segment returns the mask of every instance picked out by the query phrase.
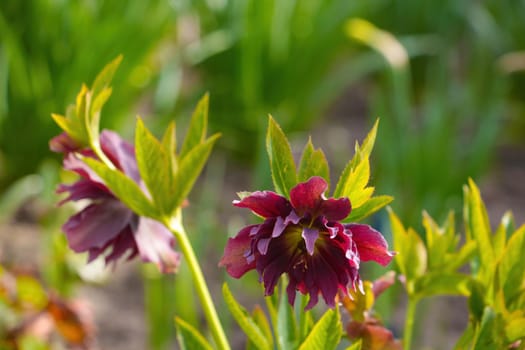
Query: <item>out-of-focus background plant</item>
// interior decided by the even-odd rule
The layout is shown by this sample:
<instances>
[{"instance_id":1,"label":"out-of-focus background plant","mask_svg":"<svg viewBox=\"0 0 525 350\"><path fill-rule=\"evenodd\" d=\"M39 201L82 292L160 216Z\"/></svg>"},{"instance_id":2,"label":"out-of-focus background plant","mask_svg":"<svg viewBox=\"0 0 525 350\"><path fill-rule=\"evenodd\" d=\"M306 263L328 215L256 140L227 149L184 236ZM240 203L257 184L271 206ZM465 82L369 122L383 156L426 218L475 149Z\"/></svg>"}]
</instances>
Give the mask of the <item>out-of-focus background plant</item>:
<instances>
[{"instance_id":1,"label":"out-of-focus background plant","mask_svg":"<svg viewBox=\"0 0 525 350\"><path fill-rule=\"evenodd\" d=\"M92 297L104 289L90 286L109 277L80 268L84 261L68 254L59 226L69 209L55 209L54 185L60 176L59 163L48 151L47 141L59 131L49 116L70 104L83 81L90 81L103 66L120 53L125 57L113 82L116 89L104 110L103 126L118 129L131 137L134 115L141 114L158 133L172 120L186 126L197 99L206 91L210 93L210 128L224 133L196 192L191 195L188 208L193 242L198 255L209 257L204 269L218 292L223 278L215 267L225 242L246 221L228 207L236 191L270 187L271 180L264 149L267 115L271 113L290 137L295 152L294 137L307 133L331 155L332 166L341 169L352 152L354 139L360 139L378 116L381 121L372 162L373 179L380 192L395 196L392 206L403 222L420 230L421 209L425 209L440 222L447 217L448 209L461 210L462 185L472 176L489 195L489 213L499 217L503 207L513 206L517 222L522 221L525 189L519 179L524 174L525 94L525 3L521 1L375 1L313 0L302 1L180 0L130 1L76 0L0 1L0 263L16 277L21 269L64 298L80 294ZM109 291L136 290L139 295L128 299L139 313L146 304L149 348L162 349L173 341L174 330L155 326L172 322L170 309L192 324L199 324L191 287L176 283L188 274L183 265L178 277L163 277L148 267L142 268L143 282L132 279L123 268L109 280ZM241 290L247 300L261 293L234 282L231 288ZM394 309L399 300L393 294L381 307ZM373 218L375 224L387 227L385 216ZM134 326L139 336L145 336L140 324ZM101 326L100 333L113 328Z\"/></svg>"}]
</instances>

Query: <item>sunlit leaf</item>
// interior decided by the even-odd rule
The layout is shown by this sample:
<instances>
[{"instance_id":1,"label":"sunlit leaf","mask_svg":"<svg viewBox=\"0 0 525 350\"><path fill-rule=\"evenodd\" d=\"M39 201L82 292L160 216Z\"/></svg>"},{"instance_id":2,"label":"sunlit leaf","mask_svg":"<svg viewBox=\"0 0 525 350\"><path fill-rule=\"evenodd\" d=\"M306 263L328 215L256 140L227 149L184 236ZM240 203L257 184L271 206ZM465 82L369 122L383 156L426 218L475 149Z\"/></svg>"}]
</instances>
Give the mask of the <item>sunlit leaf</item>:
<instances>
[{"instance_id":1,"label":"sunlit leaf","mask_svg":"<svg viewBox=\"0 0 525 350\"><path fill-rule=\"evenodd\" d=\"M514 342L520 339L525 339L525 317L516 317L509 321L505 326L505 331L506 337L508 342Z\"/></svg>"},{"instance_id":2,"label":"sunlit leaf","mask_svg":"<svg viewBox=\"0 0 525 350\"><path fill-rule=\"evenodd\" d=\"M253 310L252 313L252 317L255 323L257 324L264 334L266 339L267 339L270 344L270 347L273 348L273 341L272 330L269 322L262 308L258 305L256 305Z\"/></svg>"},{"instance_id":3,"label":"sunlit leaf","mask_svg":"<svg viewBox=\"0 0 525 350\"><path fill-rule=\"evenodd\" d=\"M362 341L360 340L353 342L354 343L345 349L347 350L361 350L362 348Z\"/></svg>"},{"instance_id":4,"label":"sunlit leaf","mask_svg":"<svg viewBox=\"0 0 525 350\"><path fill-rule=\"evenodd\" d=\"M251 342L260 350L270 350L271 348L270 342L266 339L265 334L250 315L248 313L234 298L225 282L222 289L225 302L232 315Z\"/></svg>"},{"instance_id":5,"label":"sunlit leaf","mask_svg":"<svg viewBox=\"0 0 525 350\"><path fill-rule=\"evenodd\" d=\"M436 272L428 272L416 280L415 285L415 289L418 297L428 297L438 295L457 295L470 296L470 281L471 279L469 275L452 272L444 272L438 271Z\"/></svg>"},{"instance_id":6,"label":"sunlit leaf","mask_svg":"<svg viewBox=\"0 0 525 350\"><path fill-rule=\"evenodd\" d=\"M171 196L170 208L178 208L189 194L208 159L214 144L220 136L219 134L215 134L202 143L197 145L180 160L177 172L173 181L174 187Z\"/></svg>"},{"instance_id":7,"label":"sunlit leaf","mask_svg":"<svg viewBox=\"0 0 525 350\"><path fill-rule=\"evenodd\" d=\"M181 159L185 157L198 145L204 142L206 138L208 119L209 95L205 94L200 100L197 105L192 115L188 129L179 155Z\"/></svg>"},{"instance_id":8,"label":"sunlit leaf","mask_svg":"<svg viewBox=\"0 0 525 350\"><path fill-rule=\"evenodd\" d=\"M357 208L352 208L350 215L343 221L348 222L359 222L383 208L392 202L394 198L390 196L384 195L376 196L371 198L362 205Z\"/></svg>"},{"instance_id":9,"label":"sunlit leaf","mask_svg":"<svg viewBox=\"0 0 525 350\"><path fill-rule=\"evenodd\" d=\"M159 214L153 205L140 188L133 180L120 171L115 169L111 169L101 162L87 157L83 159L87 164L104 182L114 195L133 211L140 216L145 216L157 219L159 218Z\"/></svg>"},{"instance_id":10,"label":"sunlit leaf","mask_svg":"<svg viewBox=\"0 0 525 350\"><path fill-rule=\"evenodd\" d=\"M487 307L484 311L480 325L475 335L473 350L483 350L504 349L505 335L502 325L502 321L500 316L494 312L493 308Z\"/></svg>"},{"instance_id":11,"label":"sunlit leaf","mask_svg":"<svg viewBox=\"0 0 525 350\"><path fill-rule=\"evenodd\" d=\"M93 84L91 89L93 96L97 97L104 88L108 87L112 80L114 75L120 64L124 56L120 55L117 57L103 68L103 69L97 76Z\"/></svg>"},{"instance_id":12,"label":"sunlit leaf","mask_svg":"<svg viewBox=\"0 0 525 350\"><path fill-rule=\"evenodd\" d=\"M168 167L174 175L177 172L178 168L176 152L176 143L175 122L171 121L166 129L161 142L164 149L168 156L169 165Z\"/></svg>"},{"instance_id":13,"label":"sunlit leaf","mask_svg":"<svg viewBox=\"0 0 525 350\"><path fill-rule=\"evenodd\" d=\"M505 299L508 305L519 293L525 293L525 272L523 256L525 249L525 224L512 234L502 255L498 268L500 284L504 292Z\"/></svg>"},{"instance_id":14,"label":"sunlit leaf","mask_svg":"<svg viewBox=\"0 0 525 350\"><path fill-rule=\"evenodd\" d=\"M303 151L298 172L298 182L304 182L314 176L319 176L326 180L328 184L326 192L329 193L329 183L330 179L329 174L329 167L325 155L321 149L315 149L310 138Z\"/></svg>"},{"instance_id":15,"label":"sunlit leaf","mask_svg":"<svg viewBox=\"0 0 525 350\"><path fill-rule=\"evenodd\" d=\"M330 350L336 349L337 345L338 345L342 335L342 326L338 309L329 309L315 325L310 333L301 345L300 344L299 350L315 350L319 349Z\"/></svg>"},{"instance_id":16,"label":"sunlit leaf","mask_svg":"<svg viewBox=\"0 0 525 350\"><path fill-rule=\"evenodd\" d=\"M297 183L296 169L290 145L285 135L280 127L270 115L266 140L266 145L269 158L272 177L275 189L278 193L286 197L289 197L289 192Z\"/></svg>"},{"instance_id":17,"label":"sunlit leaf","mask_svg":"<svg viewBox=\"0 0 525 350\"><path fill-rule=\"evenodd\" d=\"M163 146L149 130L145 126L141 119L138 117L136 127L135 134L136 156L138 168L142 179L146 185L154 201L164 214L171 214L174 208L170 207L173 176L169 168L169 158Z\"/></svg>"},{"instance_id":18,"label":"sunlit leaf","mask_svg":"<svg viewBox=\"0 0 525 350\"><path fill-rule=\"evenodd\" d=\"M190 324L186 322L178 317L175 317L175 322L177 333L177 341L179 346L181 350L212 350L213 348L208 342L202 334Z\"/></svg>"}]
</instances>

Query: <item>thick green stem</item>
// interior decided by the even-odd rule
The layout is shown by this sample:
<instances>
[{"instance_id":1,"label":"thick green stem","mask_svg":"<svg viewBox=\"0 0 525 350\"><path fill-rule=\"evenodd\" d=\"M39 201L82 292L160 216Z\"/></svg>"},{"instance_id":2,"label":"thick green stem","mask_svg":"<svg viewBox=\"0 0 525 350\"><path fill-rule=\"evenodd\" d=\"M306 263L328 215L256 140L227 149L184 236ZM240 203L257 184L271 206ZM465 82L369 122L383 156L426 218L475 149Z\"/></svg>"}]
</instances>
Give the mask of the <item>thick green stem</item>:
<instances>
[{"instance_id":1,"label":"thick green stem","mask_svg":"<svg viewBox=\"0 0 525 350\"><path fill-rule=\"evenodd\" d=\"M178 246L179 246L190 270L197 293L202 305L203 310L218 349L225 350L230 350L230 346L221 324L203 274L201 268L191 244L181 223L177 220L174 224L173 220L167 225L176 238Z\"/></svg>"},{"instance_id":2,"label":"thick green stem","mask_svg":"<svg viewBox=\"0 0 525 350\"><path fill-rule=\"evenodd\" d=\"M405 319L405 324L403 340L404 350L410 350L413 334L414 323L417 303L417 299L413 298L409 296L406 314Z\"/></svg>"}]
</instances>

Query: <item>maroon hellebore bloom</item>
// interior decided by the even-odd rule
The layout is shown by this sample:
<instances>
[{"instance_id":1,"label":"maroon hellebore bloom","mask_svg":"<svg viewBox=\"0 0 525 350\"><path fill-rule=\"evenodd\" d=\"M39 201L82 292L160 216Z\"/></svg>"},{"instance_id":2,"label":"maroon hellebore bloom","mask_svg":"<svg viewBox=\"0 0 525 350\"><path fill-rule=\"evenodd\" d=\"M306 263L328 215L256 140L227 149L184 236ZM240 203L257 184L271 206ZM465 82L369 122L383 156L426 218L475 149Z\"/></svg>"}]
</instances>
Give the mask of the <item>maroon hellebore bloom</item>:
<instances>
[{"instance_id":1,"label":"maroon hellebore bloom","mask_svg":"<svg viewBox=\"0 0 525 350\"><path fill-rule=\"evenodd\" d=\"M88 263L111 248L111 252L105 256L106 264L117 260L128 252L128 260L139 254L143 261L155 263L163 273L175 272L178 266L180 257L173 249L175 243L173 235L165 226L155 220L137 215L112 194L103 181L78 155L96 158L93 151L89 149L79 149L74 142L67 134L63 133L51 140L50 146L53 151L64 153L63 167L78 174L81 179L70 185L60 184L57 193L69 192L69 196L59 204L70 201L89 200L89 204L76 214L69 218L62 228L66 235L70 248L76 252L88 252ZM134 147L120 138L118 134L108 131L103 131L100 136L101 149L116 167L137 183L146 191L142 185L136 162Z\"/></svg>"},{"instance_id":2,"label":"maroon hellebore bloom","mask_svg":"<svg viewBox=\"0 0 525 350\"><path fill-rule=\"evenodd\" d=\"M256 269L265 287L265 295L271 295L280 276L286 272L289 281L287 292L290 304L294 304L296 290L309 295L309 301L305 309L311 309L318 301L320 293L328 306L334 307L338 290L347 295L349 288L356 288L361 284L358 272L360 261L373 260L385 266L391 261L393 254L389 252L387 243L380 233L367 225L357 224L344 224L340 222L350 214L351 206L349 198L325 199L324 194L327 188L327 182L321 177L312 177L306 182L297 184L290 192L290 200L271 191L258 191L232 203L238 207L247 208L265 219L263 223L245 227L235 237L228 240L224 254L219 264L226 267L227 272L234 278L239 278L248 271Z\"/></svg>"}]
</instances>

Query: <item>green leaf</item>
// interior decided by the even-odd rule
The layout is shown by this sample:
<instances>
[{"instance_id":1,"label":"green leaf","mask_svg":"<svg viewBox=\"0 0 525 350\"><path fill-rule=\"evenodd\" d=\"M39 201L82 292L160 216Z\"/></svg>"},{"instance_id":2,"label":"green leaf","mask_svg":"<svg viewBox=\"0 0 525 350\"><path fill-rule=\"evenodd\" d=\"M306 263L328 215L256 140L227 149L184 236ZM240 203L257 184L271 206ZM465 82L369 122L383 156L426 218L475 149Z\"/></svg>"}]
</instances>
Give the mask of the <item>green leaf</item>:
<instances>
[{"instance_id":1,"label":"green leaf","mask_svg":"<svg viewBox=\"0 0 525 350\"><path fill-rule=\"evenodd\" d=\"M194 149L198 145L204 142L206 137L207 129L208 116L209 100L209 95L205 94L198 103L192 115L188 129L181 150L179 157L183 158Z\"/></svg>"},{"instance_id":2,"label":"green leaf","mask_svg":"<svg viewBox=\"0 0 525 350\"><path fill-rule=\"evenodd\" d=\"M342 336L342 326L338 309L329 309L315 325L310 333L303 343L300 345L299 350L315 350L319 349L330 350L336 349Z\"/></svg>"},{"instance_id":3,"label":"green leaf","mask_svg":"<svg viewBox=\"0 0 525 350\"><path fill-rule=\"evenodd\" d=\"M473 350L484 350L503 349L505 341L501 317L495 313L493 309L487 306L484 311L480 326L477 330L474 343Z\"/></svg>"},{"instance_id":4,"label":"green leaf","mask_svg":"<svg viewBox=\"0 0 525 350\"><path fill-rule=\"evenodd\" d=\"M353 344L346 348L346 350L361 350L362 348L362 341L360 340L356 341Z\"/></svg>"},{"instance_id":5,"label":"green leaf","mask_svg":"<svg viewBox=\"0 0 525 350\"><path fill-rule=\"evenodd\" d=\"M177 332L177 341L181 350L212 350L213 348L208 342L202 334L191 325L178 317L175 317L175 324Z\"/></svg>"},{"instance_id":6,"label":"green leaf","mask_svg":"<svg viewBox=\"0 0 525 350\"><path fill-rule=\"evenodd\" d=\"M117 57L103 68L103 69L97 76L93 84L91 89L92 93L92 96L98 96L100 92L110 85L114 75L120 64L124 56L120 55Z\"/></svg>"},{"instance_id":7,"label":"green leaf","mask_svg":"<svg viewBox=\"0 0 525 350\"><path fill-rule=\"evenodd\" d=\"M103 180L105 184L118 199L122 201L125 205L138 215L159 219L160 216L158 212L150 201L135 182L120 171L115 169L111 169L101 162L91 158L86 157L82 160Z\"/></svg>"},{"instance_id":8,"label":"green leaf","mask_svg":"<svg viewBox=\"0 0 525 350\"><path fill-rule=\"evenodd\" d=\"M492 244L490 225L487 213L478 188L471 178L469 179L468 187L465 187L464 191L465 195L465 214L467 239L471 239L477 242L478 246L479 259L481 264L480 271L481 278L488 283L490 280L494 270L494 252Z\"/></svg>"},{"instance_id":9,"label":"green leaf","mask_svg":"<svg viewBox=\"0 0 525 350\"><path fill-rule=\"evenodd\" d=\"M415 279L425 273L427 266L427 251L419 235L412 229L405 230L400 220L389 207L389 214L393 236L394 244L394 250L397 251L395 258L401 272L406 278L407 291L410 295L415 291L413 290Z\"/></svg>"},{"instance_id":10,"label":"green leaf","mask_svg":"<svg viewBox=\"0 0 525 350\"><path fill-rule=\"evenodd\" d=\"M470 288L471 292L468 302L470 313L473 317L475 321L480 322L483 316L483 313L486 305L485 298L486 297L484 285L479 281L475 280L471 280Z\"/></svg>"},{"instance_id":11,"label":"green leaf","mask_svg":"<svg viewBox=\"0 0 525 350\"><path fill-rule=\"evenodd\" d=\"M289 191L296 185L297 181L296 169L290 145L285 135L280 127L270 115L266 141L266 145L269 158L273 182L276 192L286 197L289 197Z\"/></svg>"},{"instance_id":12,"label":"green leaf","mask_svg":"<svg viewBox=\"0 0 525 350\"><path fill-rule=\"evenodd\" d=\"M356 166L352 166L352 160L348 163L340 177L333 196L336 198L345 197L350 199L353 208L357 208L364 203L371 197L373 190L365 193L364 190L369 180L370 174L370 167L368 158L364 157Z\"/></svg>"},{"instance_id":13,"label":"green leaf","mask_svg":"<svg viewBox=\"0 0 525 350\"><path fill-rule=\"evenodd\" d=\"M524 339L525 337L525 317L516 317L512 319L505 325L505 332L507 340L507 342L511 343L516 341L520 339Z\"/></svg>"},{"instance_id":14,"label":"green leaf","mask_svg":"<svg viewBox=\"0 0 525 350\"><path fill-rule=\"evenodd\" d=\"M521 293L525 292L525 271L523 259L523 252L525 252L525 224L512 234L502 255L502 257L498 267L498 274L500 283L500 287L503 291L506 303L508 305Z\"/></svg>"},{"instance_id":15,"label":"green leaf","mask_svg":"<svg viewBox=\"0 0 525 350\"><path fill-rule=\"evenodd\" d=\"M188 195L206 163L214 144L220 136L219 134L215 134L202 143L197 145L180 160L178 170L175 176L174 183L174 188L171 194L172 198L169 207L173 208L177 208L181 205L183 201Z\"/></svg>"},{"instance_id":16,"label":"green leaf","mask_svg":"<svg viewBox=\"0 0 525 350\"><path fill-rule=\"evenodd\" d=\"M327 181L328 185L326 192L329 193L329 166L327 161L325 155L321 149L315 149L312 143L310 138L307 143L303 151L298 172L298 182L304 182L314 176L319 176L323 178Z\"/></svg>"},{"instance_id":17,"label":"green leaf","mask_svg":"<svg viewBox=\"0 0 525 350\"><path fill-rule=\"evenodd\" d=\"M170 203L172 198L172 189L173 174L169 167L170 163L168 155L162 145L150 131L145 126L141 119L138 117L136 127L135 134L136 156L138 168L142 179L146 185L154 201L161 210L163 214L171 214L176 208L171 207Z\"/></svg>"},{"instance_id":18,"label":"green leaf","mask_svg":"<svg viewBox=\"0 0 525 350\"><path fill-rule=\"evenodd\" d=\"M270 349L274 347L273 340L272 332L270 324L263 310L259 305L255 305L254 309L252 312L252 317L255 323L257 324L264 334L265 338L269 341L270 345Z\"/></svg>"},{"instance_id":19,"label":"green leaf","mask_svg":"<svg viewBox=\"0 0 525 350\"><path fill-rule=\"evenodd\" d=\"M244 332L249 339L258 349L263 350L271 350L270 342L266 338L264 333L254 320L240 304L236 301L228 287L225 282L223 285L223 293L224 299L228 308L240 327Z\"/></svg>"},{"instance_id":20,"label":"green leaf","mask_svg":"<svg viewBox=\"0 0 525 350\"><path fill-rule=\"evenodd\" d=\"M91 140L98 140L100 131L100 113L104 104L105 104L111 95L112 89L108 87L104 87L98 95L91 95L94 99L91 105L87 116L85 121L86 125L86 129Z\"/></svg>"},{"instance_id":21,"label":"green leaf","mask_svg":"<svg viewBox=\"0 0 525 350\"><path fill-rule=\"evenodd\" d=\"M469 275L452 272L444 272L438 271L436 272L428 272L422 276L416 279L414 288L418 297L428 297L438 295L457 295L470 296L470 283L471 279Z\"/></svg>"},{"instance_id":22,"label":"green leaf","mask_svg":"<svg viewBox=\"0 0 525 350\"><path fill-rule=\"evenodd\" d=\"M286 295L284 286L282 289L281 295L277 312L277 340L280 349L296 349L298 342L298 331L295 317L294 310L291 305L289 305Z\"/></svg>"},{"instance_id":23,"label":"green leaf","mask_svg":"<svg viewBox=\"0 0 525 350\"><path fill-rule=\"evenodd\" d=\"M390 196L386 195L377 196L373 197L368 200L362 205L357 208L352 208L350 215L343 221L348 222L359 222L383 208L392 202L394 198Z\"/></svg>"},{"instance_id":24,"label":"green leaf","mask_svg":"<svg viewBox=\"0 0 525 350\"><path fill-rule=\"evenodd\" d=\"M477 246L476 242L472 241L468 241L463 245L457 253L453 254L447 254L444 260L443 265L440 265L440 268L444 268L448 271L454 271L467 263L473 257L477 250Z\"/></svg>"},{"instance_id":25,"label":"green leaf","mask_svg":"<svg viewBox=\"0 0 525 350\"><path fill-rule=\"evenodd\" d=\"M175 124L174 122L170 122L164 134L161 142L163 148L167 154L170 165L168 167L171 171L171 173L175 174L178 168L176 152L176 141Z\"/></svg>"}]
</instances>

